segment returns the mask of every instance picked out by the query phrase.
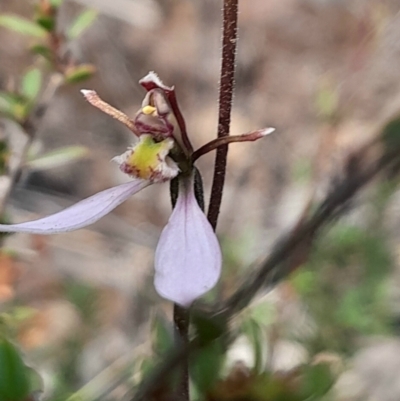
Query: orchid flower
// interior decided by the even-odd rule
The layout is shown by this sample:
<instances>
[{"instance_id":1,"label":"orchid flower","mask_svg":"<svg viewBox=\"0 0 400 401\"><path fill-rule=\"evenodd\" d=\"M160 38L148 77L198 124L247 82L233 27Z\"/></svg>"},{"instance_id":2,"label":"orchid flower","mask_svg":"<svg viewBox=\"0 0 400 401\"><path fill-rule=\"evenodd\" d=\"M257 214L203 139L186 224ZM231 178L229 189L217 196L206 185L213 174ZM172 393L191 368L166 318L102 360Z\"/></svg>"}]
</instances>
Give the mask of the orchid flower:
<instances>
[{"instance_id":1,"label":"orchid flower","mask_svg":"<svg viewBox=\"0 0 400 401\"><path fill-rule=\"evenodd\" d=\"M244 141L254 141L274 131L270 128L252 132L238 136L219 138L194 151L187 135L184 120L177 103L174 88L164 85L155 73L151 72L139 82L147 91L141 107L133 119L103 101L94 91L82 90L83 94L89 103L126 125L134 134L134 144L123 154L114 158L122 172L132 177L132 181L107 189L79 202L68 208L50 216L19 224L0 225L0 232L25 232L39 234L55 234L80 229L97 221L130 197L149 185L166 182L176 178L179 184L177 201L167 224L161 234L155 254L155 288L161 296L184 307L189 307L193 301L214 287L220 277L222 261L220 246L216 236L211 226L196 199L194 188L194 163L200 156L228 143Z\"/></svg>"}]
</instances>

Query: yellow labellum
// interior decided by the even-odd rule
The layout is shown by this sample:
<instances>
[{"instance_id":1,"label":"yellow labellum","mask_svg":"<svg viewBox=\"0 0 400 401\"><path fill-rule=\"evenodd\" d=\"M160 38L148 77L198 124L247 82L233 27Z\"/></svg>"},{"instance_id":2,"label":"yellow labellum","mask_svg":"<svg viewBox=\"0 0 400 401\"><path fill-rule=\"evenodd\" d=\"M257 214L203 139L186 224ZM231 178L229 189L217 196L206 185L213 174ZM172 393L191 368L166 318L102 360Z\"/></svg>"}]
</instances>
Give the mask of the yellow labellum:
<instances>
[{"instance_id":1,"label":"yellow labellum","mask_svg":"<svg viewBox=\"0 0 400 401\"><path fill-rule=\"evenodd\" d=\"M150 135L142 135L138 144L134 148L133 152L125 162L135 170L139 179L150 179L154 173L158 168L162 159L163 159L162 154L167 154L171 147L171 141L166 140L156 143Z\"/></svg>"}]
</instances>

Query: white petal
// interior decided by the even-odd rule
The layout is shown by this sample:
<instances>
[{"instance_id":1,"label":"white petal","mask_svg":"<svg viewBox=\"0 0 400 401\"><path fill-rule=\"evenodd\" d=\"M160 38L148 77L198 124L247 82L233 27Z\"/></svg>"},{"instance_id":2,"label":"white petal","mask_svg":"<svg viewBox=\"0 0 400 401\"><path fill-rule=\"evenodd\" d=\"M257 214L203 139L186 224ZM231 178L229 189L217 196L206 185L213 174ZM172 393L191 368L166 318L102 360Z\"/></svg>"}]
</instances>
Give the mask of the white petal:
<instances>
[{"instance_id":1,"label":"white petal","mask_svg":"<svg viewBox=\"0 0 400 401\"><path fill-rule=\"evenodd\" d=\"M155 286L157 291L161 296L185 307L189 306L194 300L207 292L214 287L220 277L222 261L221 252L217 237L206 217L198 205L194 195L193 181L188 179L180 183L180 191L176 205L167 225L162 232L155 255Z\"/></svg>"},{"instance_id":2,"label":"white petal","mask_svg":"<svg viewBox=\"0 0 400 401\"><path fill-rule=\"evenodd\" d=\"M128 198L147 186L150 185L150 181L136 180L118 186L107 189L79 202L72 206L64 210L44 218L28 222L8 225L0 224L0 232L26 232L38 234L51 234L76 230L94 223L114 209Z\"/></svg>"}]
</instances>

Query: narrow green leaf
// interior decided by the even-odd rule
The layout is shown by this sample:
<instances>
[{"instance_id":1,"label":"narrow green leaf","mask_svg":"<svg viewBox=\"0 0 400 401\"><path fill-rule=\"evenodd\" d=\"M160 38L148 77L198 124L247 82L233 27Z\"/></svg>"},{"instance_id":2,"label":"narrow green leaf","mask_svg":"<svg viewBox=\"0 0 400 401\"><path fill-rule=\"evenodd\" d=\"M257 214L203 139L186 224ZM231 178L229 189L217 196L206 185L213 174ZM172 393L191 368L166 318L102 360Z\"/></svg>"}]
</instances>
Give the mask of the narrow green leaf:
<instances>
[{"instance_id":1,"label":"narrow green leaf","mask_svg":"<svg viewBox=\"0 0 400 401\"><path fill-rule=\"evenodd\" d=\"M0 25L14 31L25 35L32 36L39 38L43 38L46 36L46 32L43 28L36 24L28 20L15 15L9 14L2 14L0 17Z\"/></svg>"},{"instance_id":2,"label":"narrow green leaf","mask_svg":"<svg viewBox=\"0 0 400 401\"><path fill-rule=\"evenodd\" d=\"M4 175L7 171L10 154L10 152L7 140L3 139L4 140L0 140L0 175Z\"/></svg>"},{"instance_id":3,"label":"narrow green leaf","mask_svg":"<svg viewBox=\"0 0 400 401\"><path fill-rule=\"evenodd\" d=\"M31 101L35 100L41 88L42 82L42 76L40 70L36 68L32 68L23 76L21 86L21 94Z\"/></svg>"},{"instance_id":4,"label":"narrow green leaf","mask_svg":"<svg viewBox=\"0 0 400 401\"><path fill-rule=\"evenodd\" d=\"M228 331L228 322L225 316L220 316L216 317L207 315L199 311L194 310L192 314L192 321L193 325L201 343L205 344L214 340L220 337Z\"/></svg>"},{"instance_id":5,"label":"narrow green leaf","mask_svg":"<svg viewBox=\"0 0 400 401\"><path fill-rule=\"evenodd\" d=\"M389 150L400 147L400 117L399 115L395 117L395 118L385 125L382 131L382 139L384 144L387 148Z\"/></svg>"},{"instance_id":6,"label":"narrow green leaf","mask_svg":"<svg viewBox=\"0 0 400 401\"><path fill-rule=\"evenodd\" d=\"M82 34L86 29L90 27L97 17L98 13L96 11L92 10L87 10L78 15L75 19L70 26L67 31L67 36L70 40L76 38Z\"/></svg>"},{"instance_id":7,"label":"narrow green leaf","mask_svg":"<svg viewBox=\"0 0 400 401\"><path fill-rule=\"evenodd\" d=\"M276 310L275 310L274 306L269 303L265 302L264 302L254 305L253 305L249 308L249 312L252 319L261 326L267 326L273 322L275 318L276 314Z\"/></svg>"},{"instance_id":8,"label":"narrow green leaf","mask_svg":"<svg viewBox=\"0 0 400 401\"><path fill-rule=\"evenodd\" d=\"M211 389L216 382L220 377L222 368L225 358L225 348L221 340L215 340L195 354L191 358L190 364L191 368L190 371L191 377L196 386L199 393L204 395L207 391Z\"/></svg>"},{"instance_id":9,"label":"narrow green leaf","mask_svg":"<svg viewBox=\"0 0 400 401\"><path fill-rule=\"evenodd\" d=\"M6 339L0 339L0 399L10 401L21 401L26 399L29 394L30 381L28 375L28 370L15 346Z\"/></svg>"},{"instance_id":10,"label":"narrow green leaf","mask_svg":"<svg viewBox=\"0 0 400 401\"><path fill-rule=\"evenodd\" d=\"M15 103L15 101L8 93L4 92L0 92L0 113L3 114L8 115L12 114L13 107Z\"/></svg>"},{"instance_id":11,"label":"narrow green leaf","mask_svg":"<svg viewBox=\"0 0 400 401\"><path fill-rule=\"evenodd\" d=\"M22 323L24 322L31 318L32 318L37 314L37 310L33 308L26 306L19 306L21 307L16 307L11 310L10 315L15 325L16 324Z\"/></svg>"},{"instance_id":12,"label":"narrow green leaf","mask_svg":"<svg viewBox=\"0 0 400 401\"><path fill-rule=\"evenodd\" d=\"M153 321L152 329L154 337L153 343L153 347L154 351L157 355L165 355L173 346L174 342L173 333L172 329L171 324L165 317L160 314L157 314Z\"/></svg>"},{"instance_id":13,"label":"narrow green leaf","mask_svg":"<svg viewBox=\"0 0 400 401\"><path fill-rule=\"evenodd\" d=\"M241 328L243 333L249 340L253 349L254 361L254 366L253 368L256 373L261 373L263 366L263 347L265 344L265 340L263 336L263 331L259 324L253 319L249 318L243 323Z\"/></svg>"},{"instance_id":14,"label":"narrow green leaf","mask_svg":"<svg viewBox=\"0 0 400 401\"><path fill-rule=\"evenodd\" d=\"M55 29L55 23L56 25L55 17L51 15L52 16L46 15L40 15L36 20L37 24L39 25L46 30L46 31L51 32Z\"/></svg>"},{"instance_id":15,"label":"narrow green leaf","mask_svg":"<svg viewBox=\"0 0 400 401\"><path fill-rule=\"evenodd\" d=\"M62 5L60 4L62 4L64 0L50 0L50 4L54 7L58 7Z\"/></svg>"},{"instance_id":16,"label":"narrow green leaf","mask_svg":"<svg viewBox=\"0 0 400 401\"><path fill-rule=\"evenodd\" d=\"M6 92L0 92L0 114L3 114L8 117L17 121L22 121L26 115L27 109L26 99L22 96L17 94Z\"/></svg>"},{"instance_id":17,"label":"narrow green leaf","mask_svg":"<svg viewBox=\"0 0 400 401\"><path fill-rule=\"evenodd\" d=\"M34 159L30 160L26 163L26 166L32 169L37 170L45 170L63 166L86 157L89 155L89 151L86 147L80 146L71 146L57 149L44 154Z\"/></svg>"},{"instance_id":18,"label":"narrow green leaf","mask_svg":"<svg viewBox=\"0 0 400 401\"><path fill-rule=\"evenodd\" d=\"M35 54L41 55L43 57L47 60L51 61L52 57L52 52L50 48L44 45L37 44L33 46L32 46L30 50Z\"/></svg>"},{"instance_id":19,"label":"narrow green leaf","mask_svg":"<svg viewBox=\"0 0 400 401\"><path fill-rule=\"evenodd\" d=\"M27 370L27 374L29 382L29 394L32 394L38 398L38 395L43 392L44 388L43 380L42 378L37 371L33 369L28 367Z\"/></svg>"},{"instance_id":20,"label":"narrow green leaf","mask_svg":"<svg viewBox=\"0 0 400 401\"><path fill-rule=\"evenodd\" d=\"M83 64L78 66L70 68L66 73L65 76L65 81L68 83L76 83L81 82L91 77L95 72L95 68L93 65L89 64Z\"/></svg>"},{"instance_id":21,"label":"narrow green leaf","mask_svg":"<svg viewBox=\"0 0 400 401\"><path fill-rule=\"evenodd\" d=\"M140 370L142 377L147 377L153 370L155 366L155 362L153 358L146 358L145 360L144 358L140 365Z\"/></svg>"},{"instance_id":22,"label":"narrow green leaf","mask_svg":"<svg viewBox=\"0 0 400 401\"><path fill-rule=\"evenodd\" d=\"M16 104L13 110L13 117L16 121L21 122L25 121L31 109L32 104L31 106L30 102L26 102L21 101L21 102Z\"/></svg>"},{"instance_id":23,"label":"narrow green leaf","mask_svg":"<svg viewBox=\"0 0 400 401\"><path fill-rule=\"evenodd\" d=\"M336 92L332 88L326 87L320 90L317 95L317 110L319 114L326 118L332 117L336 111L338 106L338 97Z\"/></svg>"},{"instance_id":24,"label":"narrow green leaf","mask_svg":"<svg viewBox=\"0 0 400 401\"><path fill-rule=\"evenodd\" d=\"M301 391L305 398L310 399L319 399L327 393L334 383L334 377L332 373L329 365L325 363L320 363L322 364L310 365L304 367L303 379L301 387Z\"/></svg>"}]
</instances>

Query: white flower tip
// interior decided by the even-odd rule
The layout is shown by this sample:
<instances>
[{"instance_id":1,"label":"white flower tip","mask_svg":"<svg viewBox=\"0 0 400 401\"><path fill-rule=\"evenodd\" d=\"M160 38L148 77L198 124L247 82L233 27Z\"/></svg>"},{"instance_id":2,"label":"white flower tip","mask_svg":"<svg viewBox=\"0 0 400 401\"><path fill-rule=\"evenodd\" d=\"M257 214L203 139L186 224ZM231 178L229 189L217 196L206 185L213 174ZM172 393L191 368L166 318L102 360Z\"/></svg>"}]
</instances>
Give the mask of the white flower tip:
<instances>
[{"instance_id":1,"label":"white flower tip","mask_svg":"<svg viewBox=\"0 0 400 401\"><path fill-rule=\"evenodd\" d=\"M150 71L145 77L139 80L139 82L141 85L149 83L153 83L156 87L166 90L171 90L173 89L165 85L159 77L154 71Z\"/></svg>"},{"instance_id":2,"label":"white flower tip","mask_svg":"<svg viewBox=\"0 0 400 401\"><path fill-rule=\"evenodd\" d=\"M157 85L162 86L164 85L160 78L159 77L154 71L150 71L146 76L141 79L140 79L139 83L152 82L156 83Z\"/></svg>"},{"instance_id":3,"label":"white flower tip","mask_svg":"<svg viewBox=\"0 0 400 401\"><path fill-rule=\"evenodd\" d=\"M269 127L271 128L267 128L260 131L261 136L266 136L274 132L275 130L275 128Z\"/></svg>"},{"instance_id":4,"label":"white flower tip","mask_svg":"<svg viewBox=\"0 0 400 401\"><path fill-rule=\"evenodd\" d=\"M87 98L93 96L97 96L97 93L93 90L81 89L80 91L85 98Z\"/></svg>"}]
</instances>

